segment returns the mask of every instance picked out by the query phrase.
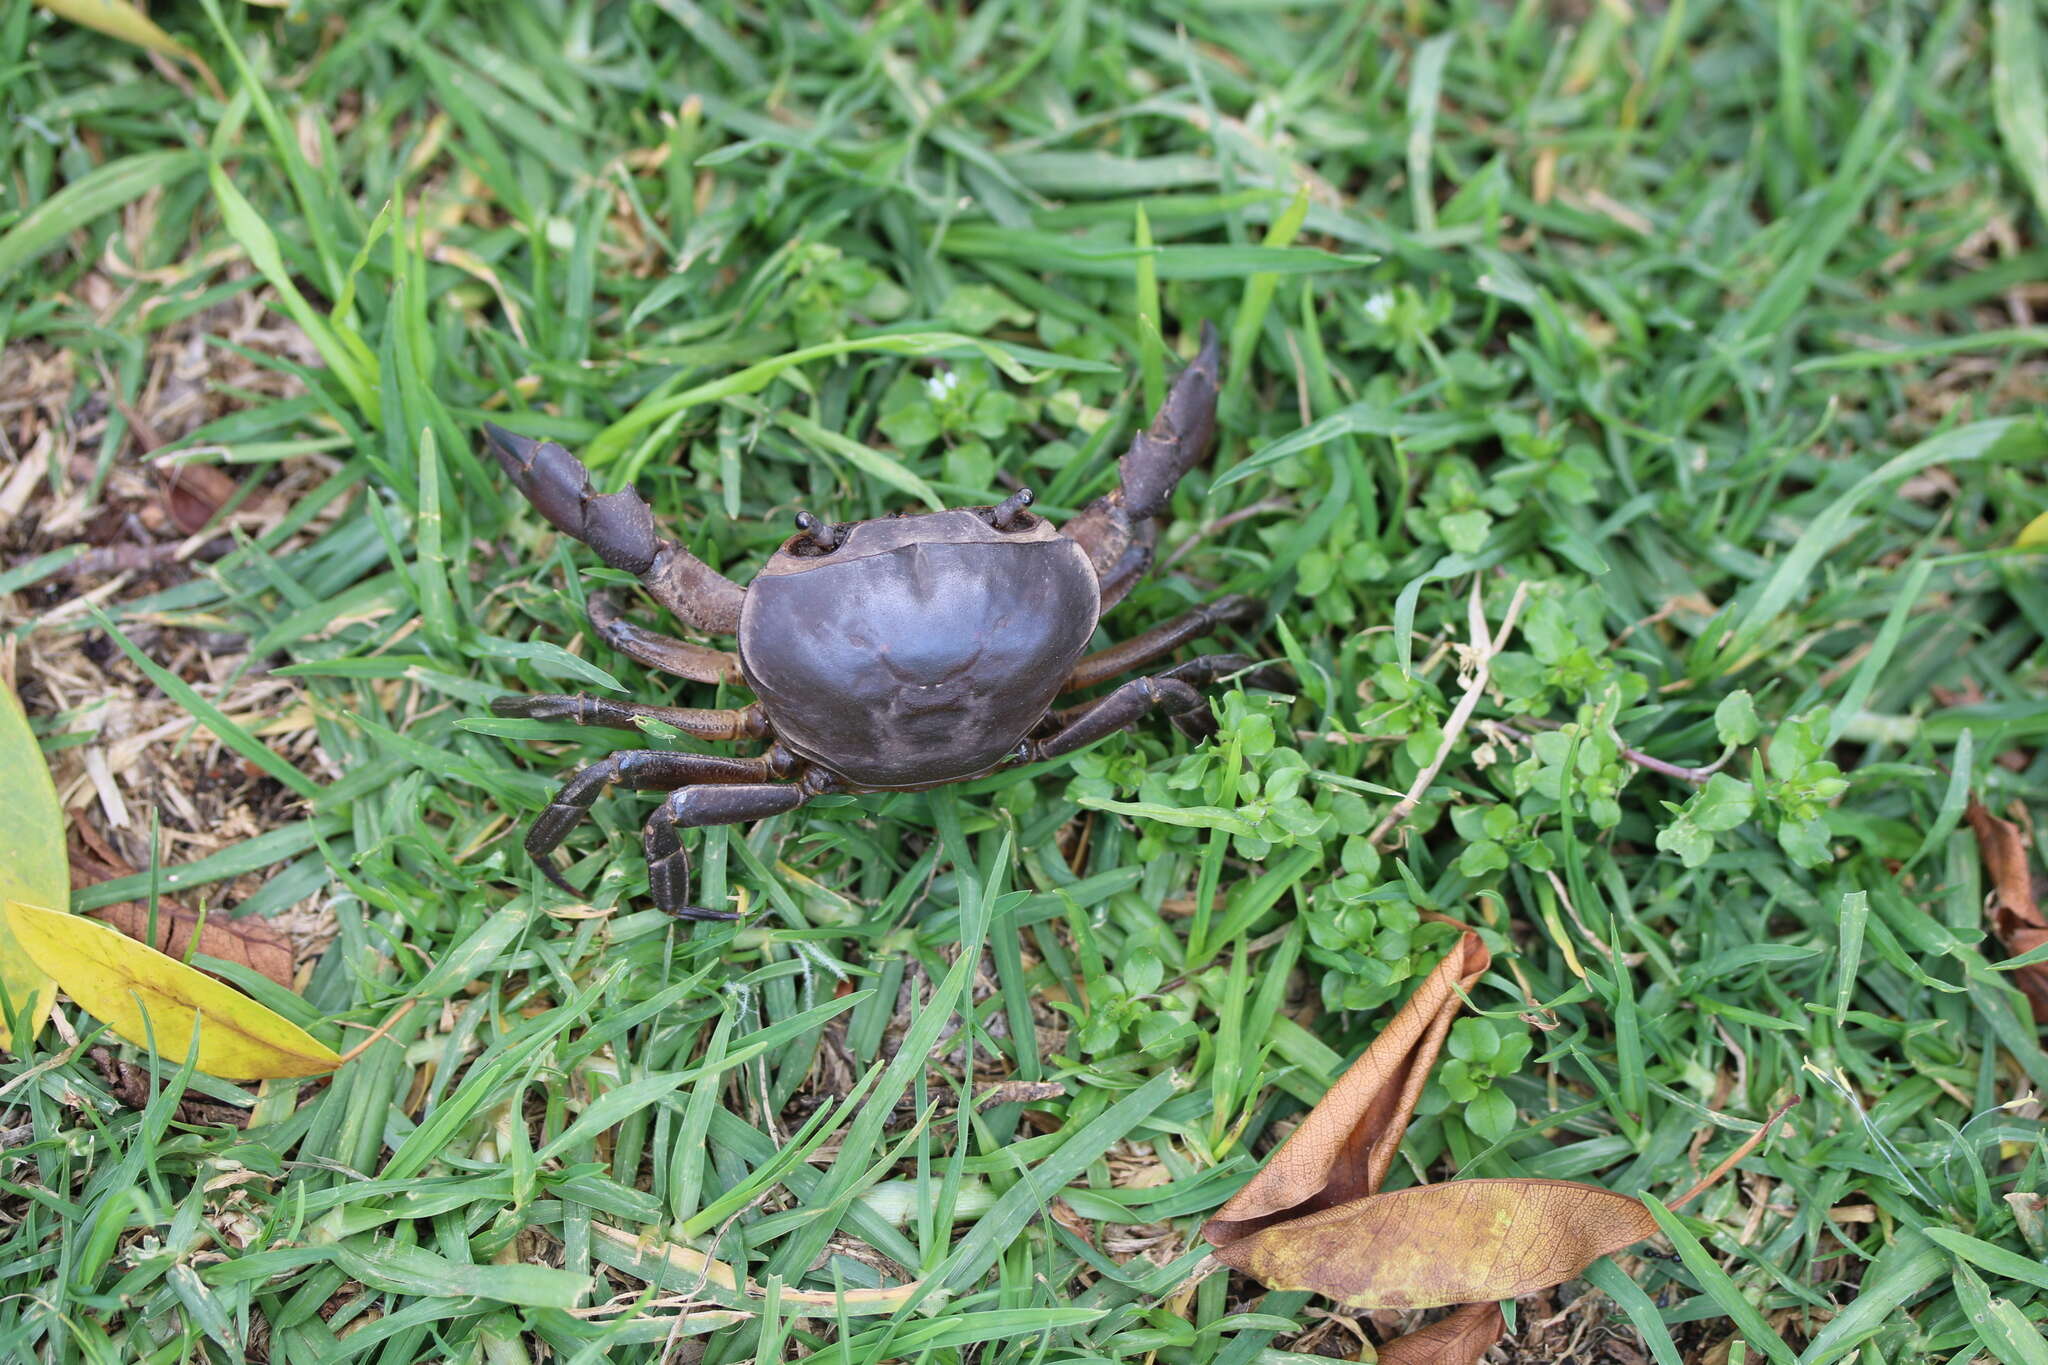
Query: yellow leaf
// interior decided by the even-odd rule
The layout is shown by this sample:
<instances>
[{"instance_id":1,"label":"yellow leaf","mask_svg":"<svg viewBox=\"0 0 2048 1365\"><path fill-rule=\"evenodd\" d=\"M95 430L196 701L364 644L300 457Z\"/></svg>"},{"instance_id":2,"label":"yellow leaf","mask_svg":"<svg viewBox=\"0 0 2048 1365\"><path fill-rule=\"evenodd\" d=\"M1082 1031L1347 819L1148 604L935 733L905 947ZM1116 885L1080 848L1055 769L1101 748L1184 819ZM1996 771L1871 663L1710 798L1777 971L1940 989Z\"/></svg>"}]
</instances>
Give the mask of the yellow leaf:
<instances>
[{"instance_id":1,"label":"yellow leaf","mask_svg":"<svg viewBox=\"0 0 2048 1365\"><path fill-rule=\"evenodd\" d=\"M211 1075L238 1080L297 1077L333 1070L343 1059L299 1028L256 1001L98 921L8 901L4 917L8 927L30 957L80 1005L132 1044L155 1047L162 1056L182 1060L188 1053L195 1028L199 1035L197 1067Z\"/></svg>"},{"instance_id":2,"label":"yellow leaf","mask_svg":"<svg viewBox=\"0 0 2048 1365\"><path fill-rule=\"evenodd\" d=\"M164 31L136 6L121 0L40 0L44 7L72 22L93 29L134 45L183 61L198 62L195 54Z\"/></svg>"},{"instance_id":3,"label":"yellow leaf","mask_svg":"<svg viewBox=\"0 0 2048 1365\"><path fill-rule=\"evenodd\" d=\"M73 23L99 31L120 40L189 64L199 72L216 98L224 98L215 74L196 53L173 38L150 19L141 9L125 0L38 0L44 7Z\"/></svg>"},{"instance_id":4,"label":"yellow leaf","mask_svg":"<svg viewBox=\"0 0 2048 1365\"><path fill-rule=\"evenodd\" d=\"M2045 512L2031 520L2022 530L2015 541L2016 548L2048 548L2048 512Z\"/></svg>"},{"instance_id":5,"label":"yellow leaf","mask_svg":"<svg viewBox=\"0 0 2048 1365\"><path fill-rule=\"evenodd\" d=\"M69 904L69 876L61 813L45 762L16 696L4 685L0 685L0 898L60 909ZM23 949L5 923L0 923L0 982L10 1006L25 1019L25 1036L32 1037L40 1029L54 1001L56 985ZM14 1040L7 1035L5 1015L0 1013L0 1048L15 1051Z\"/></svg>"}]
</instances>

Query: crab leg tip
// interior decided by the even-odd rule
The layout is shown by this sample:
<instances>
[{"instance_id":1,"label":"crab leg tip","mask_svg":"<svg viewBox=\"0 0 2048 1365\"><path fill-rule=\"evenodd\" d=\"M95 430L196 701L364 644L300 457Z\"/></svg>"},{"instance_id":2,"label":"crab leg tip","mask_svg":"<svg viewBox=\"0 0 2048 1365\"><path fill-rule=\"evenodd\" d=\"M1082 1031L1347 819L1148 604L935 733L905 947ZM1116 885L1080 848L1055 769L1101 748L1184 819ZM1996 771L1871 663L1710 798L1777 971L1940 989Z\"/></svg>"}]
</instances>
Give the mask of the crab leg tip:
<instances>
[{"instance_id":1,"label":"crab leg tip","mask_svg":"<svg viewBox=\"0 0 2048 1365\"><path fill-rule=\"evenodd\" d=\"M536 865L546 878L565 893L580 900L581 894L551 862L536 858Z\"/></svg>"},{"instance_id":2,"label":"crab leg tip","mask_svg":"<svg viewBox=\"0 0 2048 1365\"><path fill-rule=\"evenodd\" d=\"M707 922L737 922L743 917L732 911L718 910L697 906L678 906L666 912L679 920Z\"/></svg>"},{"instance_id":3,"label":"crab leg tip","mask_svg":"<svg viewBox=\"0 0 2048 1365\"><path fill-rule=\"evenodd\" d=\"M482 429L488 443L495 452L521 459L538 442L494 423L484 422Z\"/></svg>"}]
</instances>

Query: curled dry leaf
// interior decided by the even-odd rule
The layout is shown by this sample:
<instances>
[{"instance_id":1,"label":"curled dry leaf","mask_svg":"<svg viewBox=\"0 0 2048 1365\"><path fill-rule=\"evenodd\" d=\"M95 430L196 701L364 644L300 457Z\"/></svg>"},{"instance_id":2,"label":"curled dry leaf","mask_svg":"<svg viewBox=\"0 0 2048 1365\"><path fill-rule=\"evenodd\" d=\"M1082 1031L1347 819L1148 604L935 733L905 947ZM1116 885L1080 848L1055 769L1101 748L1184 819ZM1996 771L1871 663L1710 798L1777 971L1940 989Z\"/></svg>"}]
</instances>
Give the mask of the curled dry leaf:
<instances>
[{"instance_id":1,"label":"curled dry leaf","mask_svg":"<svg viewBox=\"0 0 2048 1365\"><path fill-rule=\"evenodd\" d=\"M1472 1306L1382 1349L1382 1358L1406 1365L1470 1365L1499 1336L1500 1316L1488 1301L1534 1292L1572 1278L1595 1259L1653 1235L1657 1226L1639 1200L1575 1182L1530 1179L1465 1181L1379 1193L1413 1110L1460 1005L1460 992L1472 988L1491 963L1479 936L1468 931L1422 983L1392 1021L1255 1176L1203 1229L1219 1260L1274 1288L1316 1291L1349 1307L1418 1308L1466 1302Z\"/></svg>"},{"instance_id":2,"label":"curled dry leaf","mask_svg":"<svg viewBox=\"0 0 2048 1365\"><path fill-rule=\"evenodd\" d=\"M1266 1165L1202 1230L1212 1244L1226 1249L1272 1225L1376 1193L1390 1169L1407 1122L1459 1006L1458 990L1470 990L1490 966L1490 955L1478 935L1468 932L1457 942L1420 985L1391 1022L1269 1159Z\"/></svg>"},{"instance_id":3,"label":"curled dry leaf","mask_svg":"<svg viewBox=\"0 0 2048 1365\"><path fill-rule=\"evenodd\" d=\"M56 910L68 907L69 876L61 813L48 768L22 709L12 690L0 682L0 897ZM16 940L11 929L0 919L0 985L11 1008L22 1018L25 1036L33 1037L47 1017L55 997L56 985ZM7 1015L0 1011L0 1049L17 1050L7 1030Z\"/></svg>"},{"instance_id":4,"label":"curled dry leaf","mask_svg":"<svg viewBox=\"0 0 2048 1365\"><path fill-rule=\"evenodd\" d=\"M1454 1365L1477 1360L1504 1333L1505 1325L1499 1305L1494 1302L1466 1304L1438 1321L1394 1340L1379 1348L1378 1365Z\"/></svg>"},{"instance_id":5,"label":"curled dry leaf","mask_svg":"<svg viewBox=\"0 0 2048 1365\"><path fill-rule=\"evenodd\" d=\"M1 917L22 947L79 1005L132 1044L154 1047L159 1055L182 1063L198 1032L198 1069L225 1079L246 1080L305 1076L332 1070L343 1059L297 1026L258 1002L96 920L7 901Z\"/></svg>"},{"instance_id":6,"label":"curled dry leaf","mask_svg":"<svg viewBox=\"0 0 2048 1365\"><path fill-rule=\"evenodd\" d=\"M2031 869L2030 842L2017 824L1996 817L1972 797L1966 813L1978 841L1986 869L1994 888L1989 914L1993 933L2010 953L2017 957L2048 943L2048 918L2041 910ZM2036 963L2015 970L2015 983L2029 999L2036 1022L2048 1024L2048 963Z\"/></svg>"}]
</instances>

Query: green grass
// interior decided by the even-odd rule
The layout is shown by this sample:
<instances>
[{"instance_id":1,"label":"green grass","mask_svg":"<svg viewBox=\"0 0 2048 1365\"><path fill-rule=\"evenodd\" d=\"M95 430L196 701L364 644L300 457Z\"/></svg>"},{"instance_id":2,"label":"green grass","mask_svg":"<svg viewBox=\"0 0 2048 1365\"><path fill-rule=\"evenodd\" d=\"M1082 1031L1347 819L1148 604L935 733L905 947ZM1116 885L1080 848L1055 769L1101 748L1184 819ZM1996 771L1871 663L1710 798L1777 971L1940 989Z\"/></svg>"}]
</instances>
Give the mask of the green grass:
<instances>
[{"instance_id":1,"label":"green grass","mask_svg":"<svg viewBox=\"0 0 2048 1365\"><path fill-rule=\"evenodd\" d=\"M2040 11L2028 4L1598 6L1573 23L1540 4L725 4L155 6L223 77L228 103L182 92L133 51L17 1L0 11L0 341L20 358L69 358L55 409L0 410L7 462L51 458L0 565L19 687L54 760L106 738L107 711L54 698L33 660L86 645L116 692L172 695L202 729L152 748L161 763L242 762L261 827L157 875L233 914L276 915L313 897L337 935L288 1009L342 1048L412 1006L324 1086L243 1089L149 1059L166 1088L137 1112L55 1030L1 1072L0 1356L27 1361L656 1361L693 1342L706 1360L1270 1362L1356 1347L1308 1301L1195 1270L1199 1227L1386 1017L1443 942L1426 909L1481 925L1498 959L1472 1003L1515 1043L1428 1098L1393 1180L1519 1174L1580 1178L1671 1202L1796 1091L1792 1121L1643 1250L1514 1315L1518 1358L1604 1360L1615 1336L1658 1361L2039 1361L2048 1296L2039 1038L1985 933L1964 795L2048 814L2048 573L2006 546L2047 505L2040 281L2048 272ZM544 525L477 456L477 423L509 410L638 485L699 555L744 576L806 506L845 520L1028 480L1056 515L1092 498L1202 319L1232 341L1220 452L1180 493L1155 573L1107 623L1114 639L1227 589L1270 604L1251 644L1301 677L1298 700L1230 692L1211 747L1150 727L1058 764L926 794L830 799L697 845L704 898L746 897L745 927L679 928L648 908L637 834L647 797L611 795L568 846L598 916L564 915L516 835L602 733L488 717L501 692L592 689L703 706L737 701L613 656L581 624L584 593L620 577ZM60 496L121 497L163 354L192 337L217 383L212 418L167 445L291 495L209 564L128 583L86 614L63 535L33 529ZM1527 594L1490 686L1400 840L1366 837L1436 754L1460 685L1474 580L1489 631ZM227 695L269 675L301 728L265 734ZM246 1131L178 1115L181 1095L253 1107ZM816 1294L915 1282L915 1292L841 1311ZM150 872L81 892L81 908L148 893ZM744 1270L749 1293L704 1277L690 1249ZM977 1103L1002 1081L1042 1083L1029 1102ZM1659 772L1727 760L1710 784Z\"/></svg>"}]
</instances>

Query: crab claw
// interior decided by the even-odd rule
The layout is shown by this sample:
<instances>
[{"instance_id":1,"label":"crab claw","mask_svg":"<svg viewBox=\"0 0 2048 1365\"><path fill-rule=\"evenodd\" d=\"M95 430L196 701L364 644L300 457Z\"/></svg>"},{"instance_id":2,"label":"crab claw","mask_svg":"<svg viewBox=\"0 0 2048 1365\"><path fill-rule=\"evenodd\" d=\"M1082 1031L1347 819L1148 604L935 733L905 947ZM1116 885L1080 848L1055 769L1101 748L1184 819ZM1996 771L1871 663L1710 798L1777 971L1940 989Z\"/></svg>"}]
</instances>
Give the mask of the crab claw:
<instances>
[{"instance_id":1,"label":"crab claw","mask_svg":"<svg viewBox=\"0 0 2048 1365\"><path fill-rule=\"evenodd\" d=\"M650 569L662 544L657 537L651 507L631 489L609 494L595 493L587 467L561 444L524 437L488 422L483 427L487 445L516 487L555 528L589 545L608 566L638 575Z\"/></svg>"},{"instance_id":2,"label":"crab claw","mask_svg":"<svg viewBox=\"0 0 2048 1365\"><path fill-rule=\"evenodd\" d=\"M704 630L726 633L736 632L743 595L738 585L718 574L683 548L657 535L651 507L631 487L611 494L596 492L587 466L559 443L527 437L490 422L482 426L486 446L521 494L555 527L592 548L607 566L636 575L655 600L679 618Z\"/></svg>"},{"instance_id":3,"label":"crab claw","mask_svg":"<svg viewBox=\"0 0 2048 1365\"><path fill-rule=\"evenodd\" d=\"M1213 443L1221 361L1220 343L1213 325L1203 323L1201 349L1177 377L1149 427L1138 435L1119 463L1119 487L1090 504L1063 527L1064 534L1081 545L1103 582L1119 584L1124 591L1142 570L1150 555L1139 549L1148 535L1147 522L1165 511L1180 480L1209 453Z\"/></svg>"}]
</instances>

